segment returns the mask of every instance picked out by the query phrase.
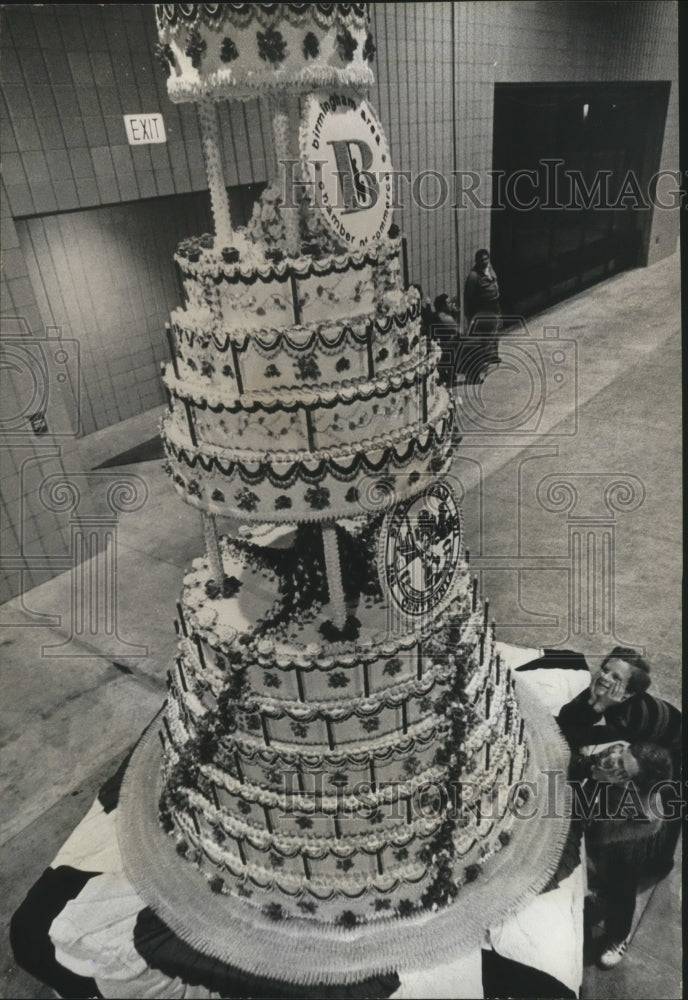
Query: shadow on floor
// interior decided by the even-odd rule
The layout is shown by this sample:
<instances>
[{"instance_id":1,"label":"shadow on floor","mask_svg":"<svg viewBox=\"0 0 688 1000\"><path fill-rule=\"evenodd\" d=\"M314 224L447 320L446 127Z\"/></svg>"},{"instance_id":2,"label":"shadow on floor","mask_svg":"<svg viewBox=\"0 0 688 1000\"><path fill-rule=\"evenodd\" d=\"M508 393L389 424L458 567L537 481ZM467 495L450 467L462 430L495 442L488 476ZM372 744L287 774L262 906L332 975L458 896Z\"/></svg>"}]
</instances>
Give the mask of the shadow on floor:
<instances>
[{"instance_id":1,"label":"shadow on floor","mask_svg":"<svg viewBox=\"0 0 688 1000\"><path fill-rule=\"evenodd\" d=\"M160 434L145 441L128 450L124 451L94 467L96 469L103 469L136 463L156 460L160 460L164 458L164 450Z\"/></svg>"}]
</instances>

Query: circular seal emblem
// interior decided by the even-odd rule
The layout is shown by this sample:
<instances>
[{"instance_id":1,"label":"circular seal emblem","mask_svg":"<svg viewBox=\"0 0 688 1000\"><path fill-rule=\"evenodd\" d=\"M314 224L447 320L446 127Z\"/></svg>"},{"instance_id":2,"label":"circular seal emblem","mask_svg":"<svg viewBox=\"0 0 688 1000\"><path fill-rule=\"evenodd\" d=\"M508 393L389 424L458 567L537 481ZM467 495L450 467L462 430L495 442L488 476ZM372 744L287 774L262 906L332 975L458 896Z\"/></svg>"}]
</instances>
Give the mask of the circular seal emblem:
<instances>
[{"instance_id":1,"label":"circular seal emblem","mask_svg":"<svg viewBox=\"0 0 688 1000\"><path fill-rule=\"evenodd\" d=\"M452 597L458 576L462 537L461 512L453 492L445 480L437 480L419 494L397 504L386 516L382 526L379 547L379 575L393 607L409 618L420 618L437 613Z\"/></svg>"},{"instance_id":2,"label":"circular seal emblem","mask_svg":"<svg viewBox=\"0 0 688 1000\"><path fill-rule=\"evenodd\" d=\"M353 249L361 249L386 234L392 221L392 204L393 200L391 166L388 144L377 116L368 102L346 94L320 92L309 95L300 126L301 156L307 167L313 201L332 230Z\"/></svg>"}]
</instances>

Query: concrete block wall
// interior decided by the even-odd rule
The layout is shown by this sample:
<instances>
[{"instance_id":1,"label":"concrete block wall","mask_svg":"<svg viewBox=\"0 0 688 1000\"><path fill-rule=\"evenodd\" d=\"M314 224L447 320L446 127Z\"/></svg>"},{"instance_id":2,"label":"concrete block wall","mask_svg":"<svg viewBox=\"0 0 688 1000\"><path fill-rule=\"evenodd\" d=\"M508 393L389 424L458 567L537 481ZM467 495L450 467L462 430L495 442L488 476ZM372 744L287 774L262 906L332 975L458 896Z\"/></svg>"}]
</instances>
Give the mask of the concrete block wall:
<instances>
[{"instance_id":1,"label":"concrete block wall","mask_svg":"<svg viewBox=\"0 0 688 1000\"><path fill-rule=\"evenodd\" d=\"M41 315L62 327L64 336L80 343L81 408L82 433L87 434L120 421L164 402L159 365L168 355L163 325L178 297L175 271L171 260L176 244L191 230L207 231L211 224L205 193L147 200L136 203L104 206L100 209L31 217L16 223Z\"/></svg>"},{"instance_id":2,"label":"concrete block wall","mask_svg":"<svg viewBox=\"0 0 688 1000\"><path fill-rule=\"evenodd\" d=\"M164 74L153 57L157 39L152 4L79 4L11 5L4 6L0 34L2 92L6 103L2 138L4 175L11 210L15 217L63 211L206 189L206 183L196 111L193 106L172 104L167 97ZM265 179L266 142L257 108L252 104L228 112L232 126L222 130L227 185L236 185ZM122 115L163 111L168 141L161 145L129 147Z\"/></svg>"},{"instance_id":3,"label":"concrete block wall","mask_svg":"<svg viewBox=\"0 0 688 1000\"><path fill-rule=\"evenodd\" d=\"M164 401L157 369L166 351L162 327L178 298L171 255L181 237L210 228L207 188L196 108L175 105L167 98L164 74L152 55L157 39L152 5L6 5L0 22L1 72L3 102L2 165L9 217L14 226L3 276L11 285L3 299L3 311L20 308L34 336L50 323L62 326L64 337L80 339L84 396L81 432L86 434L131 416ZM226 182L232 187L266 180L266 139L256 104L220 109ZM123 114L163 112L168 141L164 144L130 147L127 142Z\"/></svg>"},{"instance_id":4,"label":"concrete block wall","mask_svg":"<svg viewBox=\"0 0 688 1000\"><path fill-rule=\"evenodd\" d=\"M443 199L442 182L428 175L418 186L416 194L426 206L438 204L436 209L414 204L413 182L423 173L433 171L443 177L450 191L458 141L457 128L470 129L470 124L456 119L456 52L454 42L454 3L439 2L431 5L416 3L371 4L372 28L377 48L374 66L376 84L371 90L370 101L377 109L389 140L393 170L410 172L411 180L399 179L397 187L401 228L408 241L410 281L418 282L431 297L445 291L452 296L458 291L456 218L451 209L451 195Z\"/></svg>"}]
</instances>

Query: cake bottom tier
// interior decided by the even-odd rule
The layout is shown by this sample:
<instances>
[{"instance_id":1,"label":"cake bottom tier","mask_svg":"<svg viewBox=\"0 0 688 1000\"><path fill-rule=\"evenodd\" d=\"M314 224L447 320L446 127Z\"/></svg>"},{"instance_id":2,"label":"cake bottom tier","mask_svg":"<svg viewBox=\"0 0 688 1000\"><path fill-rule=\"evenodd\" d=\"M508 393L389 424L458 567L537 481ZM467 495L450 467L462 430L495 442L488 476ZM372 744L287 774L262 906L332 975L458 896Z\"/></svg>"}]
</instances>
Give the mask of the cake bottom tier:
<instances>
[{"instance_id":1,"label":"cake bottom tier","mask_svg":"<svg viewBox=\"0 0 688 1000\"><path fill-rule=\"evenodd\" d=\"M275 917L296 916L351 926L388 916L409 914L423 909L448 890L448 877L454 893L478 877L485 861L508 845L514 820L513 795L526 769L528 750L520 715L512 702L503 735L495 745L470 737L466 741L465 772L458 781L436 766L403 783L347 781L333 788L331 774L285 770L281 793L223 771L214 764L202 764L196 774L179 776L175 771L181 759L172 741L179 735L174 712L168 706L165 743L165 791L162 798L162 824L176 840L179 853L202 871L211 891L238 896ZM449 845L451 873L437 859Z\"/></svg>"},{"instance_id":2,"label":"cake bottom tier","mask_svg":"<svg viewBox=\"0 0 688 1000\"><path fill-rule=\"evenodd\" d=\"M525 799L514 812L511 840L489 858L470 869L456 896L446 905L431 905L429 909L407 913L407 905L367 923L364 930L350 926L351 916L336 923L297 916L282 919L282 907L257 906L254 899L203 890L204 879L194 866L180 859L173 840L159 826L157 799L162 787L161 756L157 729L151 726L132 756L125 775L116 822L125 873L140 897L179 936L208 955L248 972L301 984L355 982L389 969L420 969L450 961L458 954L481 946L486 930L526 906L543 890L557 868L569 826L570 804L565 780L552 785L551 774L566 775L569 753L547 708L537 698L535 688L517 675L516 689L527 732L528 763L521 786Z\"/></svg>"}]
</instances>

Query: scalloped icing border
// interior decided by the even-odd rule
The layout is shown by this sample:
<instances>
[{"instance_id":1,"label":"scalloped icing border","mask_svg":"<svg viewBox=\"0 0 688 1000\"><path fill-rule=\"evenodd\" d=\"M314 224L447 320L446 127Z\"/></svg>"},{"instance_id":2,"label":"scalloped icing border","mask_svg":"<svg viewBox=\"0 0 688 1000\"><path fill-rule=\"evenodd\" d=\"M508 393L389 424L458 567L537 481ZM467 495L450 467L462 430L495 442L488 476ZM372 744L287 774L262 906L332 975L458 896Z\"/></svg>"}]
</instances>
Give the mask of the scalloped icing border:
<instances>
[{"instance_id":1,"label":"scalloped icing border","mask_svg":"<svg viewBox=\"0 0 688 1000\"><path fill-rule=\"evenodd\" d=\"M230 480L237 472L242 482L255 486L266 479L277 488L292 486L298 479L309 484L317 484L329 474L341 481L349 481L361 472L378 474L387 466L402 468L417 456L424 457L432 450L447 444L453 425L453 412L449 406L444 410L438 406L437 411L424 426L425 443L414 429L407 432L394 432L376 439L363 440L354 446L311 452L274 452L263 460L261 451L254 453L255 457L244 451L232 451L209 446L202 451L191 445L177 445L163 426L163 443L175 460L185 463L191 469L198 467L208 472L214 469ZM245 517L251 512L238 510L237 517ZM224 458L220 457L221 450L235 456ZM286 467L285 471L277 472L279 466ZM379 459L370 458L374 454L380 454ZM273 519L261 515L261 520ZM348 457L350 464L342 464Z\"/></svg>"},{"instance_id":2,"label":"scalloped icing border","mask_svg":"<svg viewBox=\"0 0 688 1000\"><path fill-rule=\"evenodd\" d=\"M432 351L422 359L413 358L405 365L400 365L377 374L372 378L345 379L336 383L314 383L285 388L277 385L274 389L235 391L235 398L230 401L220 387L208 392L200 382L184 378L176 379L171 362L163 365L163 383L178 400L191 402L198 410L232 414L261 412L272 414L279 412L293 413L300 410L331 409L340 404L349 405L374 399L384 400L394 393L409 389L436 370L439 348L434 344Z\"/></svg>"},{"instance_id":3,"label":"scalloped icing border","mask_svg":"<svg viewBox=\"0 0 688 1000\"><path fill-rule=\"evenodd\" d=\"M312 20L323 29L328 29L338 22L346 26L367 27L369 19L366 3L297 3L291 2L239 3L155 3L155 13L158 30L191 27L200 22L212 30L222 28L227 22L241 28L247 28L255 18L263 27L278 23L284 19L293 25L300 26Z\"/></svg>"},{"instance_id":4,"label":"scalloped icing border","mask_svg":"<svg viewBox=\"0 0 688 1000\"><path fill-rule=\"evenodd\" d=\"M318 321L281 328L271 327L248 331L236 329L218 334L213 328L205 329L202 322L207 321L209 328L217 325L209 308L194 322L191 312L179 307L172 312L171 317L174 332L191 348L196 340L205 340L199 346L204 349L212 344L219 353L225 354L232 343L240 352L245 352L250 344L256 344L267 353L281 349L298 353L311 350L317 341L328 350L338 349L346 336L351 336L357 343L364 344L367 338L368 327L372 324L376 332L385 337L413 323L420 315L420 299L415 288L401 294L409 303L403 311L394 310L386 314L360 317L358 321L341 320L329 322ZM303 332L305 340L293 339L296 331ZM182 316L186 313L190 319L185 323ZM330 330L336 331L333 337L328 334Z\"/></svg>"},{"instance_id":5,"label":"scalloped icing border","mask_svg":"<svg viewBox=\"0 0 688 1000\"><path fill-rule=\"evenodd\" d=\"M316 258L306 255L284 258L278 261L265 260L260 263L253 261L246 263L226 264L221 254L210 248L202 248L198 261L191 261L177 252L172 256L184 276L193 279L210 279L217 283L223 280L230 284L241 283L251 286L260 280L265 283L275 281L283 283L294 277L301 280L313 277L325 277L335 273L341 274L350 269L358 271L390 259L398 260L401 253L402 241L400 237L386 237L361 250L350 250L333 253L321 258Z\"/></svg>"}]
</instances>

